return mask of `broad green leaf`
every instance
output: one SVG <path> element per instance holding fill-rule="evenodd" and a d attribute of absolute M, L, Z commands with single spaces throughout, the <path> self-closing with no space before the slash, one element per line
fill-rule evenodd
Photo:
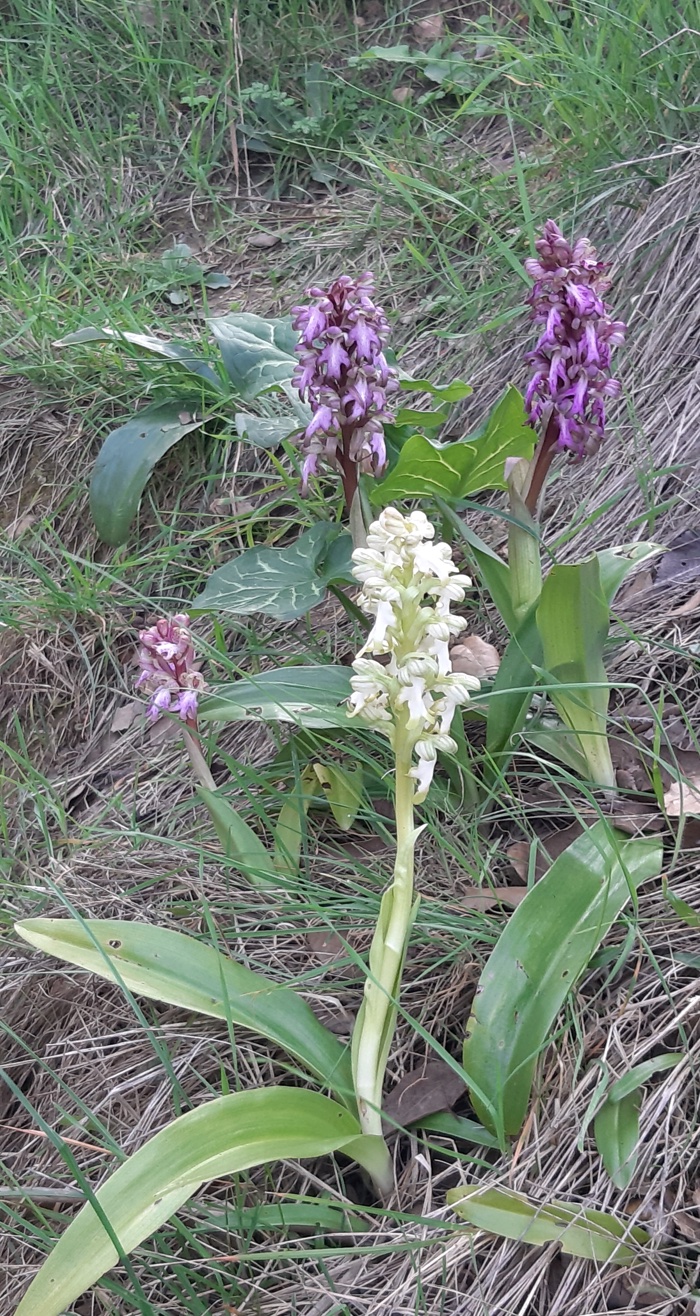
<path fill-rule="evenodd" d="M 230 1233 L 248 1238 L 255 1232 L 273 1232 L 289 1235 L 310 1231 L 327 1235 L 350 1233 L 358 1235 L 367 1234 L 369 1227 L 367 1221 L 361 1216 L 352 1212 L 341 1204 L 321 1197 L 298 1201 L 293 1200 L 270 1204 L 264 1203 L 250 1206 L 230 1207 L 223 1212 L 205 1211 L 203 1223 L 195 1228 L 192 1232 L 205 1232 L 213 1226 L 225 1228 Z"/>
<path fill-rule="evenodd" d="M 509 385 L 504 396 L 494 409 L 477 440 L 465 440 L 440 446 L 419 434 L 409 437 L 402 447 L 395 467 L 384 480 L 374 485 L 369 496 L 373 503 L 384 506 L 396 500 L 431 497 L 452 500 L 460 499 L 486 488 L 505 489 L 504 466 L 508 457 L 532 457 L 536 437 L 534 431 L 526 424 L 523 400 L 517 389 Z"/>
<path fill-rule="evenodd" d="M 526 1116 L 535 1068 L 562 1005 L 636 887 L 661 871 L 662 849 L 658 839 L 628 839 L 600 820 L 565 850 L 512 914 L 482 973 L 467 1027 L 463 1059 L 477 1115 L 501 1138 L 518 1132 Z M 495 1119 L 477 1095 L 478 1090 L 487 1097 Z"/>
<path fill-rule="evenodd" d="M 447 421 L 449 413 L 447 409 L 430 411 L 426 411 L 410 408 L 401 408 L 396 415 L 394 423 L 397 427 L 414 426 L 427 431 L 440 428 Z"/>
<path fill-rule="evenodd" d="M 483 540 L 470 529 L 466 523 L 462 523 L 460 533 L 467 544 L 477 564 L 480 579 L 485 585 L 504 623 L 511 635 L 518 629 L 518 623 L 512 606 L 510 580 L 510 566 L 492 550 Z"/>
<path fill-rule="evenodd" d="M 461 380 L 456 380 L 446 385 L 436 385 L 428 379 L 415 379 L 408 377 L 401 377 L 400 386 L 403 391 L 422 392 L 427 392 L 440 403 L 451 405 L 473 394 L 473 387 Z"/>
<path fill-rule="evenodd" d="M 352 1080 L 348 1050 L 320 1022 L 301 996 L 250 970 L 186 934 L 142 923 L 114 920 L 36 919 L 26 920 L 15 925 L 19 934 L 35 948 L 121 984 L 136 994 L 233 1023 L 260 1034 L 281 1047 L 348 1102 L 352 1103 Z"/>
<path fill-rule="evenodd" d="M 294 351 L 298 338 L 288 319 L 269 320 L 251 313 L 243 312 L 210 319 L 208 323 L 217 341 L 227 373 L 235 390 L 247 401 L 251 401 L 267 389 L 290 382 L 297 359 Z"/>
<path fill-rule="evenodd" d="M 271 449 L 278 446 L 295 432 L 299 432 L 300 426 L 298 419 L 294 416 L 267 418 L 263 418 L 244 413 L 236 413 L 235 418 L 236 429 L 239 437 L 255 446 L 264 449 Z"/>
<path fill-rule="evenodd" d="M 225 797 L 202 786 L 197 786 L 197 793 L 206 805 L 225 856 L 234 860 L 254 887 L 264 890 L 279 887 L 274 877 L 272 858 L 257 835 Z"/>
<path fill-rule="evenodd" d="M 581 751 L 576 737 L 559 724 L 552 725 L 553 719 L 542 719 L 533 727 L 527 726 L 526 739 L 529 746 L 538 747 L 585 779 L 588 774 L 588 767 L 585 757 Z"/>
<path fill-rule="evenodd" d="M 621 1078 L 615 1081 L 611 1086 L 607 1095 L 607 1101 L 613 1103 L 619 1102 L 658 1073 L 673 1069 L 683 1062 L 685 1058 L 684 1053 L 667 1053 L 652 1058 L 633 1067 Z"/>
<path fill-rule="evenodd" d="M 300 865 L 300 858 L 304 832 L 303 821 L 307 814 L 313 800 L 320 792 L 319 782 L 313 767 L 307 766 L 301 774 L 299 780 L 300 792 L 294 791 L 282 806 L 274 835 L 274 863 L 276 871 L 292 877 L 298 876 Z"/>
<path fill-rule="evenodd" d="M 600 580 L 603 591 L 609 605 L 629 572 L 646 560 L 665 551 L 663 547 L 652 542 L 638 542 L 597 551 L 597 555 L 600 571 Z"/>
<path fill-rule="evenodd" d="M 373 46 L 364 51 L 360 56 L 352 57 L 349 62 L 353 65 L 375 60 L 380 60 L 385 62 L 415 64 L 425 57 L 420 53 L 412 52 L 408 44 L 401 44 L 389 47 L 379 46 Z"/>
<path fill-rule="evenodd" d="M 626 1189 L 632 1181 L 638 1158 L 639 1128 L 639 1112 L 641 1107 L 642 1093 L 638 1087 L 616 1102 L 606 1101 L 596 1115 L 594 1123 L 594 1134 L 597 1148 L 609 1177 L 620 1190 Z"/>
<path fill-rule="evenodd" d="M 229 277 L 221 271 L 210 270 L 204 272 L 202 280 L 205 287 L 210 290 L 225 289 L 231 287 L 231 281 Z"/>
<path fill-rule="evenodd" d="M 507 761 L 513 750 L 514 737 L 523 729 L 538 680 L 537 669 L 542 661 L 542 644 L 537 625 L 536 614 L 534 609 L 523 621 L 512 636 L 504 653 L 489 696 L 487 722 L 487 752 L 501 770 L 505 768 L 504 755 Z"/>
<path fill-rule="evenodd" d="M 295 1088 L 272 1087 L 260 1090 L 230 1094 L 208 1102 L 173 1121 L 122 1164 L 94 1195 L 120 1245 L 122 1256 L 129 1253 L 159 1228 L 206 1182 L 280 1159 L 315 1157 L 342 1150 L 372 1170 L 379 1139 L 362 1136 L 356 1118 L 338 1104 L 319 1094 Z M 24 1296 L 15 1316 L 58 1316 L 120 1260 L 120 1255 L 91 1203 L 87 1203 L 68 1226 Z"/>
<path fill-rule="evenodd" d="M 485 1147 L 498 1148 L 498 1141 L 496 1137 L 477 1122 L 464 1117 L 455 1115 L 452 1111 L 442 1111 L 418 1120 L 416 1126 L 424 1131 L 437 1133 Z"/>
<path fill-rule="evenodd" d="M 602 589 L 598 558 L 594 556 L 586 561 L 573 565 L 558 565 L 552 568 L 544 583 L 536 615 L 542 646 L 543 664 L 553 681 L 548 693 L 561 719 L 575 736 L 587 763 L 591 780 L 602 788 L 615 789 L 615 778 L 607 737 L 607 717 L 609 686 L 603 660 L 603 651 L 609 628 L 609 608 Z"/>
<path fill-rule="evenodd" d="M 126 343 L 172 362 L 203 379 L 219 393 L 223 392 L 222 382 L 215 370 L 205 361 L 198 357 L 194 348 L 183 344 L 162 340 L 149 335 L 115 330 L 105 327 L 101 329 L 86 327 L 55 341 L 52 346 L 59 348 L 77 345 L 109 342 L 119 344 Z"/>
<path fill-rule="evenodd" d="M 627 1266 L 640 1259 L 640 1248 L 650 1242 L 649 1233 L 637 1226 L 630 1226 L 609 1214 L 572 1203 L 554 1201 L 544 1204 L 514 1190 L 496 1187 L 466 1189 L 458 1188 L 448 1190 L 447 1199 L 458 1215 L 475 1227 L 498 1236 L 540 1246 L 553 1242 L 559 1243 L 564 1253 L 602 1263 L 611 1262 Z"/>
<path fill-rule="evenodd" d="M 230 722 L 259 718 L 265 721 L 277 721 L 293 723 L 303 727 L 319 729 L 349 724 L 345 704 L 351 692 L 350 679 L 352 672 L 347 666 L 329 665 L 295 666 L 276 668 L 216 688 L 199 702 L 198 714 L 199 720 Z"/>
<path fill-rule="evenodd" d="M 94 464 L 90 489 L 90 509 L 100 537 L 109 545 L 118 546 L 125 542 L 131 524 L 137 512 L 143 490 L 156 464 L 167 452 L 187 434 L 201 427 L 205 419 L 196 400 L 174 400 L 145 408 L 130 420 L 109 433 Z"/>
<path fill-rule="evenodd" d="M 348 831 L 354 822 L 362 802 L 362 787 L 363 775 L 361 766 L 351 773 L 335 764 L 315 763 L 313 769 L 319 784 L 325 795 L 336 823 L 341 830 Z"/>
<path fill-rule="evenodd" d="M 337 579 L 335 563 L 327 564 L 326 556 L 333 540 L 347 539 L 350 543 L 350 536 L 341 536 L 338 527 L 322 521 L 302 534 L 296 542 L 284 548 L 254 548 L 246 551 L 212 573 L 203 591 L 193 602 L 192 609 L 203 611 L 218 611 L 242 615 L 260 612 L 281 620 L 289 620 L 302 616 L 324 598 L 329 582 Z"/>

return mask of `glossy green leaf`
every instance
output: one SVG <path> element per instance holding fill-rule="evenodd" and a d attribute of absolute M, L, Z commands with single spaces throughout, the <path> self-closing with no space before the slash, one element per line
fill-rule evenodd
<path fill-rule="evenodd" d="M 622 1077 L 612 1084 L 607 1095 L 607 1101 L 613 1103 L 619 1102 L 658 1073 L 673 1069 L 683 1062 L 685 1058 L 684 1053 L 666 1053 L 643 1062 L 633 1067 Z"/>
<path fill-rule="evenodd" d="M 479 578 L 485 585 L 508 631 L 512 634 L 518 629 L 518 624 L 512 604 L 509 565 L 492 550 L 467 524 L 462 523 L 460 532 L 477 564 Z"/>
<path fill-rule="evenodd" d="M 208 323 L 217 341 L 227 373 L 234 388 L 246 401 L 250 401 L 269 388 L 290 382 L 297 359 L 294 348 L 299 338 L 288 319 L 267 319 L 251 313 L 244 312 L 211 319 Z"/>
<path fill-rule="evenodd" d="M 326 558 L 333 540 L 346 539 L 350 542 L 350 536 L 341 536 L 338 527 L 322 521 L 302 534 L 296 542 L 284 548 L 254 548 L 246 551 L 212 573 L 203 591 L 194 601 L 191 610 L 221 612 L 243 615 L 259 612 L 283 621 L 301 617 L 324 598 L 329 583 L 337 578 L 335 562 L 327 563 Z"/>
<path fill-rule="evenodd" d="M 492 412 L 478 439 L 438 445 L 419 434 L 409 437 L 401 448 L 396 465 L 386 478 L 372 487 L 369 498 L 374 504 L 382 506 L 397 500 L 430 497 L 452 500 L 461 499 L 485 488 L 505 489 L 504 467 L 507 457 L 532 457 L 536 435 L 526 423 L 523 401 L 517 389 L 509 385 L 504 396 Z"/>
<path fill-rule="evenodd" d="M 271 1232 L 292 1236 L 310 1231 L 327 1236 L 337 1234 L 368 1234 L 370 1227 L 364 1218 L 330 1199 L 320 1198 L 301 1201 L 290 1200 L 277 1203 L 263 1203 L 250 1206 L 230 1207 L 223 1212 L 209 1211 L 205 1213 L 204 1222 L 192 1232 L 205 1232 L 213 1226 L 226 1229 L 229 1233 L 248 1239 L 255 1232 L 266 1233 Z"/>
<path fill-rule="evenodd" d="M 628 1265 L 640 1259 L 640 1248 L 650 1242 L 649 1234 L 642 1228 L 628 1225 L 609 1214 L 572 1203 L 554 1201 L 544 1204 L 516 1191 L 505 1188 L 488 1187 L 467 1189 L 457 1188 L 448 1190 L 447 1199 L 458 1215 L 476 1228 L 502 1237 L 541 1246 L 557 1241 L 565 1254 L 584 1258 L 600 1263 L 613 1262 L 620 1265 Z"/>
<path fill-rule="evenodd" d="M 172 400 L 145 408 L 127 422 L 111 432 L 104 442 L 93 468 L 90 490 L 90 509 L 100 538 L 112 546 L 118 546 L 125 542 L 131 524 L 136 514 L 144 488 L 156 464 L 167 452 L 187 434 L 201 427 L 205 418 L 195 401 Z"/>
<path fill-rule="evenodd" d="M 350 679 L 352 672 L 350 668 L 338 665 L 317 665 L 279 667 L 216 688 L 201 700 L 198 707 L 198 720 L 232 722 L 257 718 L 266 721 L 288 722 L 308 728 L 318 729 L 348 725 L 345 703 L 351 692 Z"/>
<path fill-rule="evenodd" d="M 322 763 L 314 763 L 313 769 L 321 789 L 325 795 L 335 822 L 342 831 L 349 831 L 356 818 L 362 802 L 362 789 L 363 775 L 361 766 L 351 773 L 336 764 Z"/>
<path fill-rule="evenodd" d="M 212 366 L 198 356 L 194 348 L 184 344 L 162 340 L 150 335 L 115 330 L 105 327 L 101 329 L 86 327 L 55 341 L 53 346 L 59 348 L 77 345 L 109 342 L 120 345 L 128 344 L 169 361 L 187 371 L 198 376 L 220 393 L 223 389 L 221 380 Z"/>
<path fill-rule="evenodd" d="M 526 1116 L 536 1064 L 547 1043 L 560 1008 L 636 887 L 661 871 L 662 848 L 658 839 L 629 839 L 600 820 L 565 850 L 512 914 L 482 973 L 467 1027 L 463 1059 L 477 1115 L 501 1138 L 518 1132 Z M 489 1109 L 479 1098 L 478 1091 L 488 1099 Z"/>
<path fill-rule="evenodd" d="M 511 637 L 504 653 L 489 696 L 487 720 L 487 751 L 501 770 L 505 767 L 504 757 L 509 759 L 514 747 L 514 739 L 524 727 L 538 679 L 537 669 L 542 661 L 542 644 L 537 624 L 536 613 L 534 609 L 523 621 Z"/>
<path fill-rule="evenodd" d="M 455 1115 L 452 1111 L 442 1111 L 423 1118 L 418 1121 L 416 1126 L 426 1132 L 432 1132 L 451 1137 L 457 1140 L 463 1140 L 473 1144 L 496 1149 L 499 1145 L 496 1137 L 477 1122 L 464 1117 Z"/>
<path fill-rule="evenodd" d="M 438 402 L 448 405 L 453 404 L 464 399 L 473 393 L 473 388 L 462 380 L 456 380 L 446 385 L 436 385 L 428 379 L 415 379 L 408 377 L 402 377 L 400 381 L 401 390 L 431 394 Z"/>
<path fill-rule="evenodd" d="M 308 765 L 301 774 L 299 780 L 299 790 L 293 790 L 281 809 L 274 835 L 274 863 L 276 871 L 295 878 L 300 871 L 300 859 L 304 833 L 304 820 L 314 799 L 320 792 L 320 786 L 314 768 Z"/>
<path fill-rule="evenodd" d="M 378 1139 L 361 1136 L 358 1122 L 350 1112 L 324 1096 L 300 1089 L 274 1087 L 222 1096 L 183 1115 L 164 1128 L 119 1167 L 94 1195 L 120 1245 L 122 1255 L 128 1254 L 170 1218 L 206 1182 L 280 1159 L 314 1157 L 342 1150 L 371 1170 Z M 67 1227 L 21 1301 L 15 1316 L 58 1316 L 121 1259 L 91 1202 L 87 1204 Z"/>
<path fill-rule="evenodd" d="M 581 751 L 576 737 L 559 723 L 553 724 L 553 719 L 542 718 L 534 727 L 528 726 L 526 735 L 527 745 L 543 750 L 552 757 L 563 763 L 573 771 L 585 779 L 588 774 L 588 767 L 585 757 Z"/>
<path fill-rule="evenodd" d="M 280 886 L 274 876 L 272 859 L 261 840 L 225 797 L 202 786 L 197 786 L 197 793 L 206 805 L 225 856 L 234 860 L 253 886 L 264 890 Z"/>
<path fill-rule="evenodd" d="M 293 415 L 271 418 L 254 416 L 247 413 L 236 413 L 235 418 L 236 429 L 240 438 L 259 448 L 266 449 L 272 449 L 277 447 L 292 434 L 300 431 L 299 420 Z"/>
<path fill-rule="evenodd" d="M 439 428 L 447 421 L 449 413 L 448 409 L 434 410 L 423 410 L 401 407 L 397 413 L 393 423 L 398 427 L 409 426 L 414 426 L 422 430 L 428 431 Z"/>
<path fill-rule="evenodd" d="M 616 1102 L 606 1101 L 596 1115 L 594 1123 L 594 1133 L 596 1145 L 606 1170 L 613 1183 L 621 1190 L 626 1189 L 633 1179 L 638 1159 L 639 1127 L 639 1115 L 642 1097 L 641 1089 L 636 1088 Z"/>
<path fill-rule="evenodd" d="M 609 608 L 601 585 L 599 561 L 595 555 L 586 561 L 573 565 L 558 565 L 552 568 L 544 583 L 536 614 L 537 625 L 542 643 L 543 664 L 553 683 L 549 689 L 549 696 L 566 727 L 574 734 L 587 763 L 591 781 L 602 787 L 613 790 L 616 784 L 607 737 L 607 718 L 609 687 L 603 659 L 603 652 L 609 629 Z"/>
<path fill-rule="evenodd" d="M 608 604 L 611 604 L 619 588 L 630 571 L 649 559 L 665 551 L 663 547 L 652 542 L 643 541 L 598 551 L 597 555 L 600 571 L 600 582 Z"/>
<path fill-rule="evenodd" d="M 226 289 L 231 287 L 231 278 L 222 272 L 213 270 L 203 272 L 202 282 L 207 289 L 214 290 Z"/>
<path fill-rule="evenodd" d="M 142 923 L 114 920 L 36 919 L 26 920 L 15 925 L 19 934 L 36 948 L 123 985 L 133 993 L 233 1023 L 260 1034 L 281 1047 L 351 1105 L 353 1088 L 348 1049 L 324 1026 L 300 996 L 221 954 L 218 950 L 182 933 Z"/>

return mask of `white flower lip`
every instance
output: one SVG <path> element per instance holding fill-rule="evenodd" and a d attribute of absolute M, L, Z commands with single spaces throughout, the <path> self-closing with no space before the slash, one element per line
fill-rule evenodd
<path fill-rule="evenodd" d="M 393 744 L 398 726 L 408 737 L 417 760 L 409 774 L 415 781 L 415 803 L 425 800 L 433 775 L 438 751 L 454 753 L 458 747 L 449 733 L 456 708 L 468 702 L 472 692 L 480 688 L 476 678 L 450 672 L 449 641 L 463 630 L 467 621 L 451 613 L 451 603 L 461 603 L 472 580 L 457 571 L 449 545 L 434 541 L 436 531 L 424 513 L 416 510 L 407 516 L 389 506 L 369 528 L 366 547 L 353 552 L 354 574 L 363 587 L 357 603 L 375 621 L 354 662 L 349 712 L 385 733 Z M 389 656 L 386 667 L 365 654 Z"/>

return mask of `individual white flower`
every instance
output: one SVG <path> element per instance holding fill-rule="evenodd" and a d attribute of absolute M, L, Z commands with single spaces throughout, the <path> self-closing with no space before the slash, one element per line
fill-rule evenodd
<path fill-rule="evenodd" d="M 387 507 L 369 528 L 366 547 L 353 552 L 354 574 L 363 586 L 357 604 L 375 620 L 355 661 L 350 710 L 392 738 L 398 728 L 408 739 L 417 760 L 409 775 L 416 781 L 415 801 L 424 800 L 431 781 L 438 752 L 456 753 L 457 745 L 448 733 L 457 707 L 469 701 L 471 691 L 480 688 L 475 678 L 452 674 L 448 643 L 465 628 L 466 620 L 451 613 L 451 604 L 462 602 L 471 579 L 457 571 L 449 545 L 434 541 L 435 529 L 420 510 L 404 516 L 396 509 Z M 386 666 L 364 657 L 365 653 L 389 656 Z"/>

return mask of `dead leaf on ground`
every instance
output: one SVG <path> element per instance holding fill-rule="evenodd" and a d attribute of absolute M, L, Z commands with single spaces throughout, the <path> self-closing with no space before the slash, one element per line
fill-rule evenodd
<path fill-rule="evenodd" d="M 391 94 L 393 100 L 400 105 L 404 104 L 413 96 L 413 89 L 409 86 L 404 85 L 394 88 Z"/>
<path fill-rule="evenodd" d="M 332 930 L 326 928 L 309 931 L 304 938 L 310 954 L 317 963 L 325 964 L 343 959 L 347 956 L 347 948 L 340 936 Z"/>
<path fill-rule="evenodd" d="M 643 593 L 652 588 L 654 582 L 653 573 L 649 570 L 641 570 L 633 577 L 619 593 L 617 597 L 615 606 L 617 611 L 629 601 L 637 595 Z"/>
<path fill-rule="evenodd" d="M 491 644 L 476 635 L 469 635 L 452 648 L 450 654 L 453 671 L 468 674 L 480 679 L 489 678 L 497 674 L 500 664 L 500 656 L 498 650 Z"/>
<path fill-rule="evenodd" d="M 487 888 L 471 891 L 461 896 L 458 902 L 459 907 L 470 909 L 480 912 L 487 912 L 501 904 L 515 906 L 519 904 L 527 893 L 527 888 L 523 886 L 514 887 L 508 886 L 494 888 Z"/>
<path fill-rule="evenodd" d="M 113 733 L 125 732 L 131 727 L 135 719 L 143 709 L 142 703 L 138 701 L 129 701 L 115 711 L 109 730 Z"/>
<path fill-rule="evenodd" d="M 264 231 L 251 235 L 248 239 L 248 245 L 254 247 L 262 249 L 271 249 L 280 243 L 282 239 L 280 233 L 272 233 Z"/>
<path fill-rule="evenodd" d="M 443 1059 L 437 1057 L 425 1061 L 417 1068 L 406 1075 L 389 1094 L 384 1104 L 385 1122 L 388 1130 L 395 1126 L 405 1127 L 438 1112 L 450 1110 L 466 1090 L 466 1082 Z"/>
<path fill-rule="evenodd" d="M 535 881 L 539 880 L 548 871 L 552 864 L 574 840 L 583 833 L 583 826 L 578 820 L 568 826 L 544 838 L 539 838 L 535 866 Z M 506 852 L 512 866 L 523 882 L 527 882 L 529 871 L 531 843 L 525 840 L 520 840 L 513 843 Z"/>
<path fill-rule="evenodd" d="M 420 19 L 413 25 L 412 32 L 416 43 L 421 46 L 428 46 L 439 40 L 444 35 L 444 18 L 442 12 L 433 12 Z"/>
<path fill-rule="evenodd" d="M 700 590 L 696 590 L 684 604 L 668 613 L 668 617 L 671 618 L 688 615 L 696 611 L 700 606 Z"/>
<path fill-rule="evenodd" d="M 679 818 L 687 814 L 696 816 L 700 815 L 700 776 L 685 783 L 676 781 L 671 783 L 664 796 L 664 806 L 668 817 Z"/>
<path fill-rule="evenodd" d="M 26 513 L 18 517 L 5 528 L 4 534 L 11 543 L 18 539 L 29 529 L 35 524 L 38 519 L 36 515 L 30 513 Z"/>
<path fill-rule="evenodd" d="M 655 581 L 656 586 L 692 579 L 700 574 L 700 531 L 692 528 L 688 528 L 675 537 L 668 545 L 668 550 L 660 559 L 656 570 Z"/>

